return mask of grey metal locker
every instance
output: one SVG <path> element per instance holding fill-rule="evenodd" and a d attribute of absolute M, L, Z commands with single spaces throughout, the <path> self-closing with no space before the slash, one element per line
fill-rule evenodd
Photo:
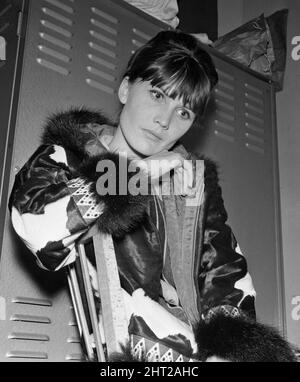
<path fill-rule="evenodd" d="M 195 129 L 187 134 L 184 140 L 185 144 L 195 151 L 202 153 L 216 161 L 219 166 L 219 173 L 225 205 L 229 216 L 229 223 L 233 229 L 242 251 L 247 258 L 249 270 L 257 292 L 256 307 L 258 319 L 275 327 L 284 333 L 284 315 L 281 233 L 279 186 L 275 99 L 275 91 L 273 85 L 264 77 L 243 67 L 213 50 L 207 49 L 212 55 L 218 71 L 219 81 L 209 106 L 212 112 L 208 114 L 201 133 Z"/>
<path fill-rule="evenodd" d="M 0 31 L 7 20 L 19 27 L 20 38 L 16 37 L 14 28 L 8 38 L 9 49 L 19 58 L 15 74 L 5 74 L 0 65 L 0 81 L 7 77 L 7 81 L 15 79 L 15 87 L 9 90 L 14 97 L 11 106 L 1 111 L 1 123 L 7 127 L 4 149 L 5 155 L 4 165 L 5 171 L 2 175 L 1 216 L 0 224 L 2 241 L 0 272 L 0 361 L 51 361 L 82 360 L 82 352 L 64 271 L 54 274 L 37 269 L 31 256 L 12 231 L 9 215 L 6 209 L 8 192 L 11 188 L 15 174 L 38 146 L 41 129 L 47 115 L 74 105 L 101 109 L 113 117 L 118 111 L 116 89 L 121 75 L 131 53 L 166 25 L 119 0 L 22 0 L 4 2 L 4 9 L 0 8 Z M 279 214 L 276 135 L 274 113 L 274 94 L 271 85 L 210 49 L 220 75 L 220 81 L 205 124 L 210 132 L 203 137 L 203 144 L 198 144 L 200 138 L 197 131 L 192 131 L 185 139 L 187 146 L 196 151 L 203 151 L 220 163 L 221 183 L 230 221 L 241 247 L 247 258 L 258 294 L 257 310 L 259 318 L 278 327 L 282 327 L 280 222 Z M 5 22 L 1 15 L 7 4 L 14 4 L 5 16 Z M 23 5 L 23 21 L 21 30 L 18 12 Z"/>
<path fill-rule="evenodd" d="M 6 193 L 3 199 L 3 241 L 0 268 L 0 361 L 81 361 L 83 358 L 65 273 L 52 274 L 38 269 L 27 250 L 19 241 L 12 229 L 7 208 L 7 190 L 11 188 L 15 173 L 19 170 L 38 145 L 42 125 L 47 115 L 74 105 L 83 105 L 104 110 L 111 115 L 117 112 L 116 88 L 121 74 L 131 53 L 159 31 L 166 28 L 165 24 L 155 20 L 122 1 L 102 0 L 36 0 L 24 1 L 23 24 L 26 34 L 21 40 L 24 45 L 24 52 L 19 54 L 20 62 L 18 84 L 20 89 L 15 95 L 15 110 L 2 112 L 4 118 L 16 117 L 15 126 L 12 122 L 9 129 L 10 141 L 5 145 L 6 159 Z M 7 44 L 16 39 L 16 30 L 13 30 Z M 16 10 L 14 14 L 7 14 L 7 20 L 12 19 L 19 14 Z M 0 71 L 0 79 L 5 78 L 5 73 Z M 14 7 L 19 9 L 22 5 L 21 1 Z M 10 77 L 13 82 L 13 74 Z"/>

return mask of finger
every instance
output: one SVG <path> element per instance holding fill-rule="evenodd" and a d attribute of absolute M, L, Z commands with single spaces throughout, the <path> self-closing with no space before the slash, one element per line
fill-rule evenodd
<path fill-rule="evenodd" d="M 194 176 L 193 171 L 193 166 L 192 161 L 186 160 L 183 167 L 184 169 L 184 175 L 185 183 L 186 187 L 191 188 L 193 187 L 193 180 Z"/>

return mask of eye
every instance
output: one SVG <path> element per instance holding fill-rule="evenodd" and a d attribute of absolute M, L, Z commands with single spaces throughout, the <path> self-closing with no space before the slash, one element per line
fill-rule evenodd
<path fill-rule="evenodd" d="M 192 117 L 191 113 L 188 110 L 184 109 L 180 109 L 177 111 L 181 119 L 186 120 L 190 120 Z"/>
<path fill-rule="evenodd" d="M 151 97 L 156 101 L 159 101 L 163 99 L 164 98 L 164 94 L 160 91 L 155 89 L 151 89 L 150 92 Z"/>

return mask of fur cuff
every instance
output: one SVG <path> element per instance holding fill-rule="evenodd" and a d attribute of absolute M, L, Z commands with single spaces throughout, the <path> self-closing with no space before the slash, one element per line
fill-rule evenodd
<path fill-rule="evenodd" d="M 195 336 L 199 351 L 198 356 L 200 360 L 204 361 L 211 357 L 233 362 L 295 362 L 296 358 L 294 353 L 288 342 L 274 329 L 266 325 L 257 322 L 242 314 L 239 316 L 230 314 L 226 315 L 220 309 L 218 313 L 212 316 L 210 320 L 202 320 L 195 329 Z"/>

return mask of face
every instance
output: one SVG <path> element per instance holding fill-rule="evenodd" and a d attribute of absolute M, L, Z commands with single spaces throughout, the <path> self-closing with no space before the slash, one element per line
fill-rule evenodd
<path fill-rule="evenodd" d="M 118 134 L 122 136 L 126 144 L 129 148 L 142 156 L 150 156 L 158 153 L 164 150 L 169 150 L 176 142 L 180 138 L 189 130 L 194 120 L 195 116 L 193 112 L 183 105 L 181 100 L 177 98 L 173 99 L 166 95 L 162 89 L 152 86 L 150 81 L 137 81 L 131 84 L 126 77 L 122 82 L 119 91 L 119 97 L 124 106 L 120 118 L 120 122 Z"/>

